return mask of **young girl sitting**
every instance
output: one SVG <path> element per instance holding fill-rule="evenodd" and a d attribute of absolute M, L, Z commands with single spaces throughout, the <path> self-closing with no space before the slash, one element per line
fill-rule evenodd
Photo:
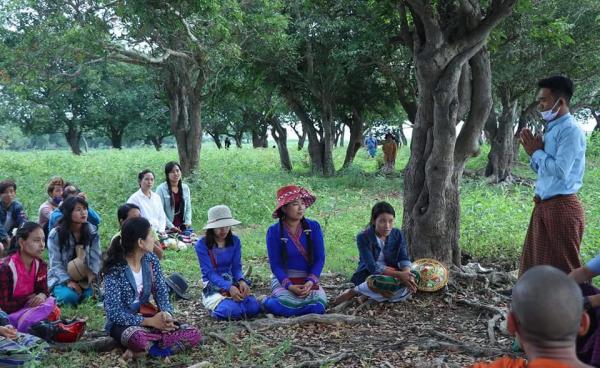
<path fill-rule="evenodd" d="M 17 188 L 16 183 L 12 180 L 5 180 L 0 182 L 0 256 L 6 247 L 8 248 L 12 234 L 13 229 L 17 228 L 27 221 L 27 216 L 21 203 L 16 198 L 16 192 Z"/>
<path fill-rule="evenodd" d="M 400 230 L 394 227 L 395 217 L 395 210 L 388 202 L 378 202 L 372 209 L 370 222 L 367 228 L 357 235 L 357 245 L 360 257 L 357 269 L 352 278 L 352 282 L 357 286 L 342 293 L 332 304 L 336 305 L 350 299 L 359 294 L 373 299 L 379 302 L 385 301 L 394 302 L 404 300 L 418 289 L 413 275 L 410 271 L 411 262 L 408 255 L 406 240 Z"/>
<path fill-rule="evenodd" d="M 233 218 L 230 210 L 227 206 L 221 205 L 210 208 L 208 212 L 208 222 L 205 227 L 206 235 L 197 241 L 195 248 L 200 265 L 204 285 L 202 300 L 205 307 L 211 311 L 214 318 L 227 320 L 252 317 L 259 313 L 260 305 L 254 296 L 250 295 L 250 289 L 242 274 L 241 253 L 241 243 L 239 238 L 232 234 L 231 227 L 241 223 Z"/>
<path fill-rule="evenodd" d="M 101 253 L 97 229 L 87 221 L 88 217 L 88 206 L 86 201 L 78 196 L 71 196 L 61 204 L 63 215 L 58 226 L 50 231 L 48 238 L 48 255 L 50 267 L 48 274 L 48 286 L 59 304 L 76 305 L 94 293 L 90 284 L 96 279 L 101 267 Z M 91 273 L 85 280 L 75 280 L 68 274 L 68 264 L 77 257 L 77 248 L 81 248 L 85 254 L 84 263 Z"/>
<path fill-rule="evenodd" d="M 118 208 L 117 213 L 119 228 L 120 229 L 125 221 L 132 218 L 137 218 L 141 217 L 141 213 L 140 209 L 137 205 L 130 203 L 126 203 Z M 155 236 L 155 243 L 153 249 L 153 251 L 160 260 L 162 260 L 164 256 L 164 252 L 160 245 L 158 240 L 158 236 Z M 111 244 L 116 238 L 120 237 L 121 233 L 120 230 L 113 237 L 111 240 Z"/>
<path fill-rule="evenodd" d="M 112 243 L 102 272 L 104 276 L 104 306 L 107 320 L 106 331 L 116 340 L 127 348 L 123 358 L 129 359 L 140 353 L 146 353 L 154 357 L 166 357 L 183 349 L 197 345 L 202 340 L 198 329 L 185 325 L 181 325 L 174 321 L 168 291 L 158 258 L 152 253 L 154 238 L 150 223 L 144 218 L 133 218 L 126 221 L 122 226 L 120 239 Z M 157 305 L 150 302 L 151 295 Z"/>
<path fill-rule="evenodd" d="M 327 301 L 326 293 L 319 284 L 319 278 L 325 262 L 325 251 L 322 231 L 318 222 L 304 218 L 305 209 L 313 204 L 316 197 L 305 189 L 294 185 L 279 188 L 277 192 L 278 204 L 272 216 L 280 220 L 269 227 L 266 238 L 269 261 L 273 275 L 271 286 L 273 294 L 262 303 L 269 313 L 288 317 L 313 313 L 324 314 Z"/>
<path fill-rule="evenodd" d="M 26 222 L 18 230 L 12 240 L 14 252 L 5 258 L 0 266 L 0 308 L 7 313 L 11 324 L 16 327 L 19 332 L 27 332 L 30 326 L 40 321 L 47 319 L 56 320 L 60 315 L 60 311 L 56 306 L 55 298 L 49 297 L 47 282 L 47 267 L 45 262 L 40 258 L 45 246 L 43 229 L 39 224 L 32 222 Z"/>

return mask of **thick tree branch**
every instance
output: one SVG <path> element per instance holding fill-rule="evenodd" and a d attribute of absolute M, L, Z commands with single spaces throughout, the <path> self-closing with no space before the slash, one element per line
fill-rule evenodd
<path fill-rule="evenodd" d="M 458 40 L 455 45 L 458 54 L 462 53 L 476 45 L 486 41 L 487 38 L 494 27 L 506 16 L 510 14 L 517 0 L 493 0 L 487 12 L 487 14 L 474 29 L 470 30 L 466 35 Z M 471 13 L 470 17 L 476 17 L 481 16 L 478 14 Z M 471 6 L 471 11 L 477 11 L 477 9 Z"/>

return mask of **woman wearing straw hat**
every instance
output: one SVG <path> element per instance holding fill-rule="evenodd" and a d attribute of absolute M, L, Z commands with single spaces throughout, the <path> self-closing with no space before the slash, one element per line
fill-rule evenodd
<path fill-rule="evenodd" d="M 272 217 L 280 220 L 268 228 L 266 239 L 270 266 L 273 274 L 272 283 L 272 295 L 264 301 L 264 308 L 269 312 L 274 314 L 288 317 L 313 313 L 324 314 L 327 301 L 326 293 L 319 284 L 319 278 L 325 262 L 325 253 L 323 235 L 319 223 L 304 217 L 305 209 L 314 203 L 316 197 L 304 188 L 292 185 L 280 188 L 277 192 L 277 204 Z"/>
<path fill-rule="evenodd" d="M 195 247 L 201 270 L 203 281 L 203 286 L 202 300 L 205 307 L 210 310 L 213 318 L 225 320 L 247 318 L 252 317 L 260 312 L 260 305 L 255 297 L 251 295 L 248 283 L 243 277 L 241 259 L 241 243 L 239 238 L 232 233 L 231 227 L 241 223 L 233 218 L 229 207 L 222 205 L 212 207 L 208 211 L 208 222 L 204 228 L 206 231 L 205 236 L 199 239 Z"/>

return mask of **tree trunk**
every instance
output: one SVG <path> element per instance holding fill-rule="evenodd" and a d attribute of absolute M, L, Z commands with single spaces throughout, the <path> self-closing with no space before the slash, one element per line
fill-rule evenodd
<path fill-rule="evenodd" d="M 159 136 L 154 136 L 149 138 L 153 145 L 156 150 L 156 151 L 160 151 L 162 147 L 162 142 L 163 138 Z"/>
<path fill-rule="evenodd" d="M 318 132 L 314 123 L 299 99 L 292 92 L 287 91 L 284 96 L 288 105 L 296 115 L 302 124 L 303 131 L 307 133 L 308 141 L 308 150 L 311 162 L 311 173 L 314 175 L 333 176 L 334 172 L 332 153 L 333 140 L 331 107 L 326 101 L 322 101 L 322 132 Z"/>
<path fill-rule="evenodd" d="M 600 134 L 600 112 L 592 111 L 592 113 L 596 121 L 596 125 L 593 130 L 592 132 L 592 136 L 594 136 Z"/>
<path fill-rule="evenodd" d="M 301 134 L 296 128 L 295 125 L 290 125 L 292 129 L 298 138 L 298 149 L 299 151 L 303 149 L 307 135 L 306 131 L 304 130 L 303 129 Z"/>
<path fill-rule="evenodd" d="M 334 130 L 333 114 L 331 102 L 324 98 L 322 102 L 322 110 L 321 115 L 323 135 L 321 140 L 322 142 L 322 155 L 314 159 L 320 159 L 322 163 L 322 172 L 316 172 L 326 177 L 334 176 L 335 172 L 333 157 Z"/>
<path fill-rule="evenodd" d="M 213 140 L 218 149 L 221 149 L 222 147 L 221 139 L 220 138 L 219 134 L 216 134 L 209 131 L 207 131 L 208 134 Z"/>
<path fill-rule="evenodd" d="M 406 136 L 404 132 L 403 125 L 405 124 L 401 123 L 399 126 L 399 130 L 400 140 L 402 145 L 406 146 L 408 143 Z"/>
<path fill-rule="evenodd" d="M 110 136 L 111 144 L 112 148 L 118 149 L 122 149 L 122 147 L 123 129 L 114 128 L 115 127 L 109 127 L 110 131 Z"/>
<path fill-rule="evenodd" d="M 69 121 L 67 124 L 68 129 L 65 135 L 66 140 L 70 147 L 73 154 L 77 155 L 81 155 L 82 152 L 80 147 L 81 139 L 82 132 L 78 128 L 76 124 L 72 121 Z"/>
<path fill-rule="evenodd" d="M 251 130 L 252 136 L 252 142 L 253 148 L 268 148 L 268 125 L 256 122 L 256 126 Z"/>
<path fill-rule="evenodd" d="M 282 126 L 279 120 L 276 116 L 272 116 L 269 120 L 271 127 L 271 134 L 276 142 L 278 149 L 280 160 L 281 167 L 284 171 L 288 171 L 288 172 L 292 170 L 292 166 L 287 145 L 287 133 L 286 129 Z"/>
<path fill-rule="evenodd" d="M 179 59 L 169 62 L 167 69 L 166 91 L 169 103 L 171 132 L 175 135 L 179 159 L 183 175 L 188 176 L 198 169 L 200 155 L 202 131 L 201 120 L 201 115 L 202 97 L 201 93 L 204 82 L 204 74 L 194 69 L 196 68 Z"/>
<path fill-rule="evenodd" d="M 242 148 L 242 144 L 243 132 L 240 134 L 239 134 L 236 132 L 233 137 L 237 148 Z"/>
<path fill-rule="evenodd" d="M 513 98 L 507 89 L 501 89 L 500 94 L 502 105 L 502 111 L 498 120 L 494 135 L 491 139 L 491 147 L 488 156 L 488 162 L 485 172 L 485 176 L 490 178 L 490 182 L 497 183 L 511 180 L 512 169 L 514 165 L 514 151 L 513 147 L 514 141 L 514 125 L 516 118 L 516 114 L 518 103 L 517 99 Z"/>
<path fill-rule="evenodd" d="M 411 142 L 411 155 L 405 172 L 404 199 L 404 224 L 411 255 L 415 258 L 434 258 L 446 263 L 460 264 L 459 232 L 460 228 L 460 200 L 458 186 L 466 160 L 479 152 L 478 138 L 489 113 L 491 105 L 491 89 L 489 55 L 487 51 L 481 50 L 471 58 L 471 105 L 469 113 L 458 138 L 456 134 L 456 125 L 458 121 L 458 85 L 463 68 L 463 63 L 470 59 L 465 55 L 458 55 L 451 59 L 442 51 L 440 59 L 422 54 L 415 55 L 415 61 L 419 91 L 418 109 Z M 439 60 L 448 60 L 446 65 Z"/>
<path fill-rule="evenodd" d="M 350 131 L 350 135 L 349 142 L 347 147 L 346 154 L 344 161 L 343 168 L 350 166 L 354 159 L 357 153 L 362 146 L 362 139 L 364 124 L 362 117 L 362 113 L 354 106 L 352 106 L 352 116 L 351 121 L 349 127 Z"/>

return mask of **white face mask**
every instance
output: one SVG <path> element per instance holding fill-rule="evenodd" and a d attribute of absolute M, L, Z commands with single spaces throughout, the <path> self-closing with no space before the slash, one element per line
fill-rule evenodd
<path fill-rule="evenodd" d="M 556 101 L 556 102 L 551 109 L 545 111 L 541 111 L 540 114 L 544 121 L 549 122 L 553 121 L 556 117 L 559 111 L 558 109 L 555 113 L 553 110 L 556 106 L 560 100 L 560 99 Z"/>

